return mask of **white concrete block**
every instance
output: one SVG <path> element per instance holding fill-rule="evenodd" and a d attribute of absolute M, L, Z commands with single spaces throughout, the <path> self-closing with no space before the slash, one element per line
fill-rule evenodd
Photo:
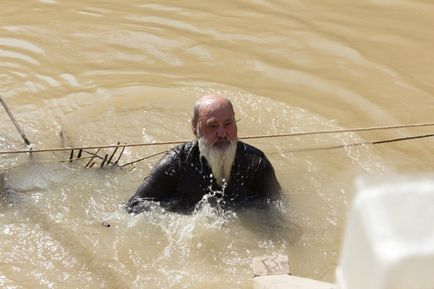
<path fill-rule="evenodd" d="M 397 176 L 390 178 L 383 176 L 376 180 L 369 179 L 359 180 L 358 189 L 348 219 L 338 266 L 336 272 L 336 280 L 340 289 L 430 289 L 434 288 L 434 175 L 428 176 Z"/>

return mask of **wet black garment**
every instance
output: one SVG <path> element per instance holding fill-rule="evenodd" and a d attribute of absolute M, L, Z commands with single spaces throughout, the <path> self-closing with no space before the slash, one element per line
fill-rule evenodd
<path fill-rule="evenodd" d="M 223 189 L 218 186 L 206 159 L 200 155 L 197 141 L 193 141 L 178 146 L 172 149 L 161 159 L 127 203 L 126 208 L 129 213 L 139 213 L 147 209 L 143 204 L 147 201 L 159 201 L 162 206 L 171 211 L 189 212 L 193 210 L 195 205 L 207 194 L 215 194 L 213 198 L 226 208 L 232 208 L 260 202 L 266 202 L 276 199 L 280 196 L 280 186 L 276 178 L 273 167 L 262 151 L 238 140 L 234 163 L 232 167 L 230 180 Z"/>

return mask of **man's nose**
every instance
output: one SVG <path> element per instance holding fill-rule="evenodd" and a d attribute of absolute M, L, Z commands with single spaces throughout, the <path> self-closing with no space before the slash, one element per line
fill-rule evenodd
<path fill-rule="evenodd" d="M 219 126 L 218 130 L 217 131 L 217 137 L 226 137 L 227 134 L 225 128 L 223 126 Z"/>

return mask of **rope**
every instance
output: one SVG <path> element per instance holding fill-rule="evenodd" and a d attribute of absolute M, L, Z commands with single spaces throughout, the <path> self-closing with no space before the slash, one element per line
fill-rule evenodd
<path fill-rule="evenodd" d="M 238 138 L 240 139 L 258 139 L 284 137 L 297 136 L 313 135 L 337 133 L 354 132 L 366 131 L 381 130 L 405 128 L 434 126 L 434 123 L 417 123 L 415 124 L 406 124 L 398 125 L 380 126 L 368 127 L 354 128 L 330 130 L 318 131 L 272 134 L 260 135 L 244 136 Z M 178 141 L 167 141 L 148 143 L 117 144 L 105 145 L 94 145 L 88 146 L 55 148 L 35 149 L 32 148 L 24 150 L 0 151 L 0 155 L 7 154 L 33 153 L 52 152 L 79 150 L 102 149 L 124 147 L 137 147 L 148 146 L 171 145 L 183 143 L 190 141 L 191 140 L 180 140 Z M 395 140 L 390 140 L 374 142 L 366 142 L 366 144 L 373 144 L 419 138 L 432 136 L 430 135 L 424 135 L 422 136 L 412 136 Z M 339 148 L 344 146 L 335 146 Z M 359 144 L 365 144 L 364 142 Z"/>
<path fill-rule="evenodd" d="M 277 137 L 300 136 L 310 135 L 327 134 L 335 133 L 356 132 L 365 131 L 380 130 L 395 129 L 406 128 L 419 127 L 434 126 L 434 123 L 418 123 L 414 124 L 407 124 L 397 125 L 381 126 L 367 127 L 355 128 L 341 129 L 331 130 L 317 131 L 305 132 L 283 133 L 279 134 L 257 135 L 240 137 L 240 139 L 247 139 L 266 138 Z"/>
<path fill-rule="evenodd" d="M 66 151 L 77 150 L 104 149 L 110 148 L 125 147 L 130 147 L 151 146 L 175 144 L 185 143 L 191 140 L 180 140 L 178 141 L 155 142 L 153 143 L 143 143 L 123 144 L 101 145 L 84 146 L 76 147 L 55 148 L 37 149 L 20 150 L 10 151 L 0 151 L 0 155 L 3 154 L 9 154 L 30 153 L 53 152 Z"/>
<path fill-rule="evenodd" d="M 145 160 L 167 152 L 168 151 L 164 151 L 160 152 L 147 156 L 141 158 L 137 160 L 124 164 L 120 166 L 122 168 L 129 165 L 139 162 L 143 160 Z"/>
<path fill-rule="evenodd" d="M 422 135 L 410 136 L 398 138 L 384 140 L 372 141 L 359 142 L 347 144 L 331 146 L 320 147 L 316 148 L 310 148 L 304 149 L 290 150 L 290 152 L 305 152 L 309 151 L 328 150 L 342 148 L 357 146 L 364 145 L 372 145 L 389 143 L 403 141 L 426 138 L 430 137 L 434 137 L 434 133 L 432 134 L 426 134 Z"/>

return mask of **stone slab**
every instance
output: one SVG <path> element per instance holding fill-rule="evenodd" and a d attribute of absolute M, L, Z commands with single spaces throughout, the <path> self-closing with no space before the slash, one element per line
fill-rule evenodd
<path fill-rule="evenodd" d="M 253 272 L 254 276 L 260 276 L 280 274 L 282 275 L 289 274 L 289 268 L 288 257 L 284 255 L 276 255 L 272 256 L 255 257 L 253 260 Z"/>
<path fill-rule="evenodd" d="M 315 280 L 306 278 L 299 277 L 288 275 L 269 275 L 267 276 L 258 276 L 253 278 L 253 289 L 338 289 L 337 285 L 330 283 Z"/>

